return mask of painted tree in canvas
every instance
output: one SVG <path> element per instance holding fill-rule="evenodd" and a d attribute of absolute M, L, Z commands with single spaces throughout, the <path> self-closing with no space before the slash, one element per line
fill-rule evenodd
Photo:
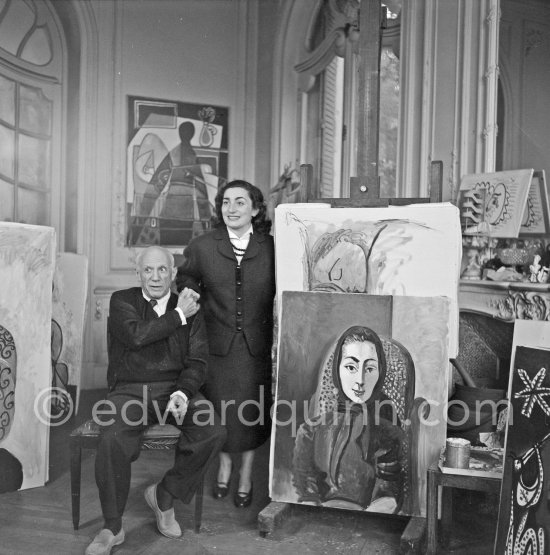
<path fill-rule="evenodd" d="M 380 208 L 331 208 L 326 205 L 283 204 L 276 208 L 275 221 L 276 273 L 279 308 L 281 291 L 318 291 L 386 295 L 445 296 L 451 300 L 451 310 L 449 315 L 451 354 L 455 357 L 458 346 L 458 309 L 457 292 L 462 252 L 462 242 L 458 209 L 454 205 L 442 203 Z"/>
<path fill-rule="evenodd" d="M 303 263 L 306 270 L 307 290 L 314 291 L 327 291 L 353 293 L 375 293 L 386 283 L 398 284 L 394 278 L 400 267 L 405 266 L 411 259 L 412 254 L 407 248 L 414 235 L 430 228 L 420 222 L 396 219 L 371 222 L 361 222 L 360 226 L 350 224 L 350 227 L 324 232 L 317 239 L 315 233 L 308 232 L 308 227 L 305 222 L 295 221 L 300 227 L 300 233 L 304 247 L 304 256 Z"/>

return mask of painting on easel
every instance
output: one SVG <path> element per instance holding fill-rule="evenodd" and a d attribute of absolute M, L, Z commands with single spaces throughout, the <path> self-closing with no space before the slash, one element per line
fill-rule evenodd
<path fill-rule="evenodd" d="M 280 307 L 280 294 L 284 291 L 326 291 L 383 295 L 444 296 L 450 298 L 451 306 L 449 317 L 451 352 L 455 357 L 458 346 L 458 313 L 457 294 L 462 246 L 458 208 L 448 203 L 440 203 L 378 208 L 332 208 L 328 205 L 281 205 L 276 208 L 275 230 L 277 285 Z"/>
<path fill-rule="evenodd" d="M 550 477 L 550 352 L 548 348 L 550 336 L 550 322 L 530 322 L 527 326 L 514 333 L 515 348 L 511 367 L 509 393 L 510 405 L 505 445 L 504 471 L 499 512 L 495 553 L 530 553 L 534 555 L 546 555 L 550 544 L 550 501 L 548 497 Z M 523 338 L 517 338 L 518 334 L 522 334 Z"/>
<path fill-rule="evenodd" d="M 445 405 L 447 396 L 449 327 L 449 300 L 444 298 L 365 295 L 324 292 L 283 292 L 278 351 L 278 365 L 275 424 L 271 438 L 270 495 L 276 501 L 392 514 L 413 515 L 425 513 L 426 468 L 437 461 L 446 436 Z"/>

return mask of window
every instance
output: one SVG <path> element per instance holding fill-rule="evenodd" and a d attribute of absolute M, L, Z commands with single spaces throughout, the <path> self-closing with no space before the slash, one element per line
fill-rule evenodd
<path fill-rule="evenodd" d="M 349 177 L 357 175 L 355 143 L 358 99 L 361 92 L 357 90 L 357 71 L 358 9 L 360 4 L 355 2 L 337 3 L 325 0 L 317 13 L 309 39 L 310 59 L 296 66 L 297 72 L 304 71 L 314 74 L 315 79 L 303 102 L 306 112 L 307 128 L 305 132 L 303 161 L 314 165 L 314 174 L 319 177 L 319 190 L 322 197 L 349 197 Z M 383 3 L 386 13 L 381 52 L 380 72 L 379 161 L 380 193 L 382 197 L 396 196 L 397 152 L 399 112 L 399 76 L 400 2 Z M 343 25 L 344 18 L 348 22 Z"/>
<path fill-rule="evenodd" d="M 43 225 L 59 224 L 60 185 L 54 188 L 53 183 L 59 184 L 60 122 L 61 82 L 60 40 L 46 2 L 18 0 L 0 0 L 0 220 Z"/>

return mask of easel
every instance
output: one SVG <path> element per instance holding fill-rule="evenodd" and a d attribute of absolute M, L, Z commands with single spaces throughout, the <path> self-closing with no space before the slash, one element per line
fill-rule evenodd
<path fill-rule="evenodd" d="M 306 164 L 300 166 L 300 186 L 306 197 L 308 202 L 317 202 L 330 203 L 332 207 L 386 207 L 392 205 L 400 206 L 419 203 L 442 202 L 442 161 L 431 162 L 430 174 L 429 197 L 413 198 L 380 198 L 380 185 L 378 173 L 379 133 L 379 84 L 382 31 L 385 25 L 385 15 L 380 0 L 362 0 L 360 10 L 360 24 L 359 53 L 361 64 L 358 74 L 359 78 L 359 90 L 364 92 L 358 112 L 359 118 L 357 141 L 357 170 L 360 177 L 350 177 L 350 198 L 316 198 L 313 185 L 313 166 Z M 291 511 L 291 503 L 272 502 L 258 514 L 259 533 L 263 537 L 276 530 Z M 401 553 L 419 553 L 425 532 L 426 518 L 412 516 L 402 535 L 400 549 Z"/>

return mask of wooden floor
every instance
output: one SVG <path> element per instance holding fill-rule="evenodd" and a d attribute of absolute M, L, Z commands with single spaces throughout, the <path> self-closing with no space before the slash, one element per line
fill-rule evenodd
<path fill-rule="evenodd" d="M 193 503 L 186 505 L 176 501 L 176 516 L 185 533 L 181 539 L 174 540 L 163 537 L 157 531 L 153 515 L 143 499 L 143 492 L 146 486 L 160 479 L 171 462 L 172 453 L 144 451 L 133 465 L 132 487 L 123 521 L 126 537 L 124 544 L 112 550 L 114 555 L 147 554 L 179 555 L 218 554 L 236 555 L 269 554 L 295 555 L 344 553 L 354 555 L 399 554 L 400 536 L 408 520 L 352 512 L 296 506 L 278 530 L 264 538 L 258 534 L 257 513 L 269 503 L 267 477 L 269 445 L 265 444 L 259 450 L 253 478 L 254 486 L 254 502 L 248 509 L 235 509 L 230 496 L 222 501 L 215 500 L 209 495 L 216 468 L 209 469 L 204 501 L 203 523 L 200 534 L 193 533 Z M 65 425 L 52 429 L 50 441 L 50 481 L 43 487 L 0 495 L 0 555 L 33 555 L 37 554 L 68 555 L 82 554 L 103 523 L 93 473 L 93 452 L 85 453 L 82 466 L 81 522 L 79 530 L 74 532 L 71 519 L 68 436 L 71 430 L 90 416 L 92 403 L 103 396 L 102 391 L 85 391 L 82 396 L 80 413 Z M 492 536 L 495 524 L 475 516 L 469 522 L 457 522 L 456 534 L 447 553 L 477 555 L 492 553 Z"/>

